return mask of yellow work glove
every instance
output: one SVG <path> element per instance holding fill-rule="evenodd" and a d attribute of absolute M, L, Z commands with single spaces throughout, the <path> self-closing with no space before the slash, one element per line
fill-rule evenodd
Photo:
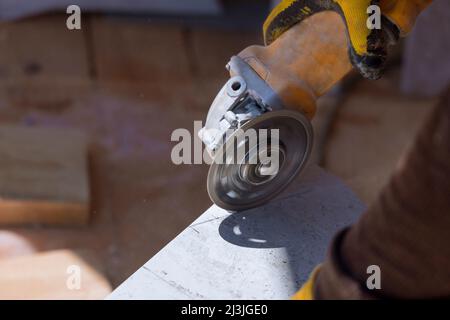
<path fill-rule="evenodd" d="M 316 277 L 320 269 L 320 265 L 314 269 L 309 278 L 304 284 L 300 290 L 291 298 L 294 300 L 314 300 L 314 286 Z"/>
<path fill-rule="evenodd" d="M 349 43 L 349 55 L 352 63 L 365 78 L 376 79 L 380 77 L 386 61 L 388 45 L 393 42 L 395 43 L 400 35 L 404 35 L 410 30 L 418 14 L 433 0 L 283 0 L 271 13 L 264 24 L 264 35 L 266 46 L 274 41 L 288 29 L 312 15 L 324 11 L 335 11 L 342 17 L 347 27 Z M 372 24 L 376 19 L 377 12 L 380 25 Z"/>

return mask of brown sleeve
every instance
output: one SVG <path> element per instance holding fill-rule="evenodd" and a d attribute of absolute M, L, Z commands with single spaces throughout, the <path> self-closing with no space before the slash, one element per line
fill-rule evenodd
<path fill-rule="evenodd" d="M 403 158 L 388 184 L 382 191 L 376 202 L 372 204 L 355 225 L 336 236 L 330 249 L 329 255 L 317 277 L 315 288 L 315 297 L 321 299 L 412 298 L 450 298 L 450 89 L 438 106 L 433 111 L 420 131 L 407 155 Z M 368 290 L 366 284 L 368 276 L 367 269 L 371 265 L 378 265 L 381 271 L 381 290 Z"/>

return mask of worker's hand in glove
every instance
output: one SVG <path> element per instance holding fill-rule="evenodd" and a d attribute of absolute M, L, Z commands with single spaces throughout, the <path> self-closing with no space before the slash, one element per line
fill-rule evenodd
<path fill-rule="evenodd" d="M 433 0 L 284 0 L 271 12 L 264 25 L 264 34 L 266 45 L 274 41 L 288 29 L 312 15 L 324 11 L 334 11 L 340 14 L 346 24 L 348 35 L 350 60 L 363 76 L 370 79 L 376 79 L 380 77 L 386 61 L 388 44 L 397 42 L 398 37 L 407 34 L 411 29 L 418 15 Z"/>

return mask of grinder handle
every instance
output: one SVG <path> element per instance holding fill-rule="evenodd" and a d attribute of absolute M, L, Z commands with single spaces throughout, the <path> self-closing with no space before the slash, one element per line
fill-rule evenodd
<path fill-rule="evenodd" d="M 305 18 L 285 31 L 266 47 L 260 46 L 250 46 L 239 54 L 278 94 L 286 107 L 299 109 L 305 113 L 307 117 L 312 118 L 315 112 L 315 100 L 326 92 L 353 68 L 348 54 L 347 27 L 344 21 L 336 11 L 321 11 Z M 419 14 L 431 4 L 433 0 L 381 0 L 380 3 L 384 18 L 392 23 L 392 30 L 381 38 L 395 38 L 395 35 L 406 36 L 411 30 Z M 297 20 L 299 16 L 289 17 L 284 17 L 289 25 L 290 20 Z M 346 0 L 333 0 L 334 2 L 344 4 Z M 289 4 L 294 4 L 294 0 L 283 0 Z"/>
<path fill-rule="evenodd" d="M 316 99 L 326 93 L 329 89 L 352 69 L 352 65 L 348 57 L 346 31 L 345 24 L 337 13 L 330 11 L 325 11 L 311 16 L 301 23 L 295 25 L 281 35 L 278 39 L 267 46 L 251 46 L 245 49 L 238 55 L 252 67 L 260 77 L 266 81 L 279 96 L 285 107 L 301 111 L 310 119 L 314 116 Z"/>

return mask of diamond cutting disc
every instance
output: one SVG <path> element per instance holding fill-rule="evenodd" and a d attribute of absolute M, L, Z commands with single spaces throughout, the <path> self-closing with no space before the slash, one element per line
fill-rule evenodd
<path fill-rule="evenodd" d="M 235 212 L 253 208 L 263 205 L 283 191 L 298 174 L 304 166 L 311 152 L 313 136 L 311 124 L 301 113 L 289 110 L 268 112 L 249 121 L 229 137 L 227 141 L 233 141 L 237 143 L 225 143 L 216 154 L 215 161 L 211 164 L 208 175 L 207 187 L 210 198 L 218 206 L 229 211 Z M 257 132 L 262 132 L 258 129 L 278 129 L 279 138 L 277 143 L 273 143 L 270 137 L 264 144 L 260 139 L 251 144 L 245 137 L 249 129 L 253 129 Z M 268 155 L 274 155 L 274 152 L 278 152 L 278 166 L 272 166 L 267 161 Z"/>

